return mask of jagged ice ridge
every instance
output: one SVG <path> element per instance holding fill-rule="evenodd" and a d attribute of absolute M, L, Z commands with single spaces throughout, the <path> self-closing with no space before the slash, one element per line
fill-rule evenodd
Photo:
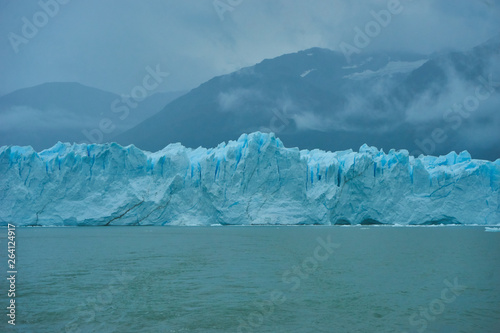
<path fill-rule="evenodd" d="M 358 152 L 348 151 L 330 152 L 285 147 L 275 135 L 256 132 L 210 149 L 203 148 L 189 149 L 176 142 L 155 153 L 140 150 L 132 145 L 125 147 L 115 144 L 77 144 L 59 143 L 51 148 L 38 153 L 30 147 L 5 146 L 0 148 L 0 224 L 34 225 L 135 225 L 294 224 L 475 224 L 491 225 L 500 224 L 500 158 L 494 162 L 472 159 L 468 152 L 450 153 L 445 156 L 410 156 L 407 150 L 385 152 L 363 144 Z"/>

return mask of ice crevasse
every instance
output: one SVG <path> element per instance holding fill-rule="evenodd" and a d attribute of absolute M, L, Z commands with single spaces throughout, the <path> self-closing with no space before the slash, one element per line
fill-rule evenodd
<path fill-rule="evenodd" d="M 160 151 L 153 153 L 141 150 L 132 145 L 125 147 L 115 144 L 77 144 L 59 143 L 47 150 L 36 152 L 30 147 L 4 146 L 0 148 L 0 225 L 11 223 L 21 226 L 78 225 L 159 225 L 342 224 L 469 224 L 492 225 L 500 224 L 500 158 L 495 161 L 473 160 L 467 151 L 457 154 L 452 152 L 444 156 L 410 156 L 406 150 L 384 152 L 364 144 L 357 153 L 351 150 L 332 152 L 288 148 L 273 134 L 255 133 L 241 135 L 238 140 L 220 144 L 215 148 L 187 148 L 178 143 L 169 145 Z"/>

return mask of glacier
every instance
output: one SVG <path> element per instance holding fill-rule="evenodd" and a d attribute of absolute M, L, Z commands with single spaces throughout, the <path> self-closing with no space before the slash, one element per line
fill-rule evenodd
<path fill-rule="evenodd" d="M 500 225 L 500 158 L 493 162 L 473 159 L 467 151 L 439 156 L 410 156 L 407 150 L 391 150 L 387 153 L 365 144 L 356 152 L 352 150 L 334 152 L 288 148 L 272 133 L 242 134 L 238 140 L 220 144 L 215 148 L 186 148 L 179 143 L 171 144 L 157 152 L 144 151 L 132 145 L 124 147 L 117 144 L 80 144 L 58 143 L 50 149 L 37 152 L 30 147 L 0 146 L 0 226 L 10 223 L 20 226 L 131 225 L 300 225 L 304 224 L 339 225 L 369 224 L 414 225 L 455 224 Z"/>

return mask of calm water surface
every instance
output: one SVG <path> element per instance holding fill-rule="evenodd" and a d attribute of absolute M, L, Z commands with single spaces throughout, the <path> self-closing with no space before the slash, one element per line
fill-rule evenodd
<path fill-rule="evenodd" d="M 484 232 L 484 227 L 274 227 L 92 227 L 70 228 L 17 228 L 16 326 L 7 325 L 6 309 L 0 323 L 0 332 L 300 332 L 500 332 L 500 232 Z M 3 276 L 7 276 L 7 229 L 0 228 L 0 266 Z M 8 304 L 7 293 L 8 285 L 4 277 L 0 300 L 4 310 Z"/>

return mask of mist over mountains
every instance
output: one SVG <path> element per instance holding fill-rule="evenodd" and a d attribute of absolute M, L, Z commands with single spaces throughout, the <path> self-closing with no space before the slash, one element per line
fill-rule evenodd
<path fill-rule="evenodd" d="M 74 83 L 51 83 L 19 90 L 0 98 L 0 144 L 30 145 L 38 150 L 52 146 L 58 141 L 103 143 L 115 141 L 123 145 L 133 144 L 142 149 L 156 151 L 171 143 L 179 142 L 188 147 L 211 147 L 253 131 L 274 132 L 290 147 L 296 146 L 302 149 L 318 148 L 331 151 L 351 148 L 357 150 L 363 143 L 385 149 L 407 149 L 414 155 L 424 154 L 436 155 L 467 150 L 476 158 L 494 160 L 500 156 L 500 113 L 499 83 L 500 77 L 500 37 L 497 36 L 467 51 L 449 51 L 430 55 L 396 52 L 363 52 L 351 55 L 349 63 L 342 53 L 320 48 L 313 48 L 267 60 L 226 75 L 215 77 L 187 93 L 166 93 L 149 96 L 124 112 L 124 97 Z"/>
<path fill-rule="evenodd" d="M 256 130 L 274 132 L 289 146 L 311 149 L 318 148 L 327 150 L 356 149 L 364 143 L 386 149 L 397 148 L 407 149 L 414 154 L 443 154 L 453 150 L 468 150 L 477 158 L 496 159 L 500 154 L 498 130 L 500 123 L 498 91 L 500 39 L 496 37 L 466 52 L 449 51 L 428 56 L 406 53 L 363 53 L 354 56 L 348 65 L 342 53 L 320 48 L 314 48 L 266 60 L 254 66 L 212 79 L 166 106 L 162 111 L 130 130 L 115 137 L 120 144 L 134 144 L 141 148 L 154 151 L 172 142 L 180 142 L 189 147 L 214 146 L 221 142 L 236 138 L 242 133 Z"/>
<path fill-rule="evenodd" d="M 49 148 L 59 141 L 66 142 L 106 142 L 111 140 L 113 136 L 131 128 L 155 114 L 171 101 L 184 93 L 180 92 L 155 93 L 138 102 L 132 103 L 119 95 L 73 82 L 52 82 L 18 90 L 0 97 L 0 145 L 29 145 L 38 150 Z"/>

